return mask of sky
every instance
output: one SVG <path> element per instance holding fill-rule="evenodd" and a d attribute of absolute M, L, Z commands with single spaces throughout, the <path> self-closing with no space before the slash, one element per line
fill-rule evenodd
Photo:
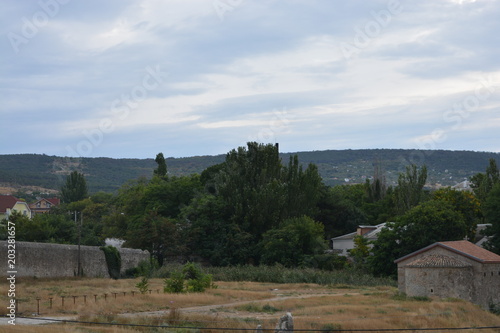
<path fill-rule="evenodd" d="M 4 0 L 0 12 L 0 154 L 30 153 L 77 157 L 152 158 L 161 151 L 166 158 L 224 154 L 248 142 L 279 143 L 281 152 L 292 152 L 335 149 L 434 149 L 500 152 L 500 2 L 491 0 L 364 1 L 354 0 L 46 0 L 32 1 Z"/>

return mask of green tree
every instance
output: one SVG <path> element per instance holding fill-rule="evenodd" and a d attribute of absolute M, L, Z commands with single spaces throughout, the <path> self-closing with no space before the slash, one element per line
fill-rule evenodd
<path fill-rule="evenodd" d="M 263 239 L 261 243 L 262 253 L 262 263 L 269 264 L 279 263 L 291 267 L 296 266 L 304 262 L 306 256 L 322 253 L 325 249 L 325 243 L 323 237 L 323 225 L 306 216 L 293 218 L 284 221 L 282 225 L 278 228 L 269 230 L 263 235 Z"/>
<path fill-rule="evenodd" d="M 61 189 L 61 201 L 64 203 L 71 203 L 77 201 L 82 200 L 88 197 L 88 190 L 85 178 L 83 174 L 76 172 L 78 171 L 74 171 L 68 175 L 66 179 L 65 185 Z"/>
<path fill-rule="evenodd" d="M 299 162 L 297 154 L 290 157 L 288 166 L 284 167 L 282 171 L 282 179 L 281 183 L 285 185 L 285 201 L 282 213 L 281 219 L 292 217 L 297 217 L 303 215 L 314 216 L 317 212 L 317 204 L 320 198 L 320 189 L 322 185 L 322 179 L 315 164 L 309 164 L 305 171 L 303 169 Z"/>
<path fill-rule="evenodd" d="M 491 190 L 488 195 L 485 201 L 483 209 L 485 218 L 485 222 L 492 225 L 486 229 L 486 234 L 491 237 L 487 242 L 486 247 L 493 252 L 500 254 L 500 183 L 496 183 Z"/>
<path fill-rule="evenodd" d="M 183 239 L 180 237 L 178 225 L 173 220 L 159 215 L 154 211 L 150 211 L 148 214 L 128 224 L 128 229 L 125 238 L 124 246 L 146 250 L 150 251 L 151 258 L 157 260 L 160 266 L 163 265 L 164 259 L 169 255 L 176 255 L 183 252 Z"/>
<path fill-rule="evenodd" d="M 449 188 L 443 188 L 436 191 L 432 194 L 432 200 L 443 201 L 451 205 L 455 211 L 459 212 L 463 216 L 467 231 L 466 229 L 467 238 L 474 243 L 477 226 L 482 216 L 480 203 L 474 194 L 466 191 L 460 191 Z"/>
<path fill-rule="evenodd" d="M 395 223 L 388 224 L 379 234 L 378 238 L 374 243 L 373 251 L 374 256 L 370 258 L 370 265 L 374 273 L 378 275 L 395 275 L 396 271 L 396 266 L 393 262 L 398 258 L 439 241 L 450 241 L 464 239 L 467 232 L 466 224 L 463 217 L 459 212 L 455 211 L 451 205 L 445 202 L 435 201 L 427 201 L 411 209 L 405 214 Z"/>
<path fill-rule="evenodd" d="M 359 225 L 366 224 L 367 220 L 366 216 L 362 209 L 362 202 L 363 190 L 361 186 L 355 185 L 350 186 L 336 186 L 332 188 L 324 186 L 318 191 L 320 198 L 317 204 L 318 211 L 314 218 L 323 224 L 326 239 L 328 239 L 351 232 Z"/>
<path fill-rule="evenodd" d="M 167 167 L 166 160 L 164 157 L 163 152 L 162 154 L 161 152 L 156 155 L 155 162 L 157 163 L 157 167 L 154 171 L 154 175 L 159 177 L 161 178 L 165 178 L 167 175 Z"/>
<path fill-rule="evenodd" d="M 484 202 L 494 185 L 498 184 L 500 181 L 500 172 L 497 166 L 495 159 L 491 158 L 487 167 L 485 173 L 479 173 L 475 175 L 470 178 L 472 188 L 476 196 L 480 201 L 480 202 Z"/>
<path fill-rule="evenodd" d="M 217 195 L 221 196 L 231 211 L 230 218 L 232 222 L 240 225 L 242 229 L 258 238 L 267 230 L 279 224 L 285 199 L 283 186 L 280 181 L 282 167 L 277 147 L 273 145 L 266 145 L 250 142 L 247 149 L 243 147 L 231 151 L 227 154 L 224 167 L 218 174 L 216 178 Z"/>
<path fill-rule="evenodd" d="M 354 247 L 351 251 L 350 249 L 350 254 L 354 260 L 354 264 L 358 267 L 363 267 L 366 262 L 370 254 L 370 250 L 369 243 L 368 239 L 362 236 L 358 235 L 357 234 L 354 238 Z"/>
<path fill-rule="evenodd" d="M 54 229 L 46 219 L 41 220 L 35 216 L 35 218 L 31 219 L 21 213 L 16 211 L 12 213 L 9 217 L 9 221 L 15 223 L 16 229 L 16 241 L 43 242 L 49 242 L 54 232 Z"/>
<path fill-rule="evenodd" d="M 252 239 L 251 235 L 243 230 L 237 223 L 231 222 L 230 217 L 230 209 L 222 197 L 209 194 L 196 196 L 191 202 L 191 204 L 182 209 L 182 219 L 187 221 L 190 225 L 188 239 L 190 248 L 194 255 L 198 255 L 208 260 L 212 265 L 221 266 L 234 265 L 247 263 L 253 251 Z"/>
<path fill-rule="evenodd" d="M 10 220 L 16 224 L 16 240 L 22 241 L 67 244 L 75 244 L 77 239 L 76 226 L 67 214 L 40 214 L 36 215 L 31 219 L 18 212 L 15 212 L 10 215 Z"/>
<path fill-rule="evenodd" d="M 406 167 L 406 172 L 399 175 L 397 187 L 395 189 L 395 202 L 397 213 L 401 215 L 420 203 L 422 200 L 424 195 L 423 188 L 426 182 L 427 176 L 427 169 L 425 165 L 418 170 L 417 165 L 412 164 Z"/>

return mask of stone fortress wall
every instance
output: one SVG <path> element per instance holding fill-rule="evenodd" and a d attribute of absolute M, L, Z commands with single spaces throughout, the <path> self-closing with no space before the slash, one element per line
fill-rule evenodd
<path fill-rule="evenodd" d="M 16 253 L 15 262 L 16 277 L 35 277 L 40 278 L 71 277 L 76 276 L 78 271 L 78 245 L 70 245 L 28 242 L 17 241 L 15 244 Z M 80 251 L 81 266 L 83 271 L 83 275 L 89 277 L 109 277 L 108 269 L 104 253 L 98 246 L 81 246 Z M 119 249 L 121 260 L 121 271 L 122 273 L 129 268 L 136 267 L 140 261 L 149 260 L 149 252 L 141 250 L 124 248 Z M 8 276 L 7 272 L 12 270 L 8 265 L 8 245 L 7 241 L 0 241 L 0 258 L 3 268 L 0 273 L 0 276 Z"/>

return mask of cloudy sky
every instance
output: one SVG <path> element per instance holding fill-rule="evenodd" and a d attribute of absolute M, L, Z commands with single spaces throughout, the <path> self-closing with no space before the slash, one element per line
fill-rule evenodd
<path fill-rule="evenodd" d="M 372 1 L 334 0 L 47 0 L 32 1 L 3 0 L 0 12 L 0 99 L 0 154 L 41 153 L 60 156 L 153 158 L 159 152 L 175 157 L 222 154 L 249 141 L 280 143 L 280 151 L 287 152 L 314 150 L 382 148 L 472 150 L 500 152 L 500 2 L 485 0 Z"/>

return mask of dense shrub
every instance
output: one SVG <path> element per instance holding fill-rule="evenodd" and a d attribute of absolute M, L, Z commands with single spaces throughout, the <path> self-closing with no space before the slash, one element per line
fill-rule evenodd
<path fill-rule="evenodd" d="M 217 287 L 212 283 L 212 275 L 204 273 L 199 265 L 192 263 L 188 263 L 183 266 L 181 271 L 177 270 L 173 270 L 169 275 L 169 277 L 164 280 L 164 292 L 170 293 L 193 292 L 202 292 L 206 290 L 204 289 Z"/>
<path fill-rule="evenodd" d="M 121 264 L 121 257 L 119 252 L 116 247 L 110 246 L 102 246 L 104 247 L 100 247 L 100 248 L 104 253 L 108 269 L 108 272 L 111 278 L 116 279 L 120 278 Z"/>

